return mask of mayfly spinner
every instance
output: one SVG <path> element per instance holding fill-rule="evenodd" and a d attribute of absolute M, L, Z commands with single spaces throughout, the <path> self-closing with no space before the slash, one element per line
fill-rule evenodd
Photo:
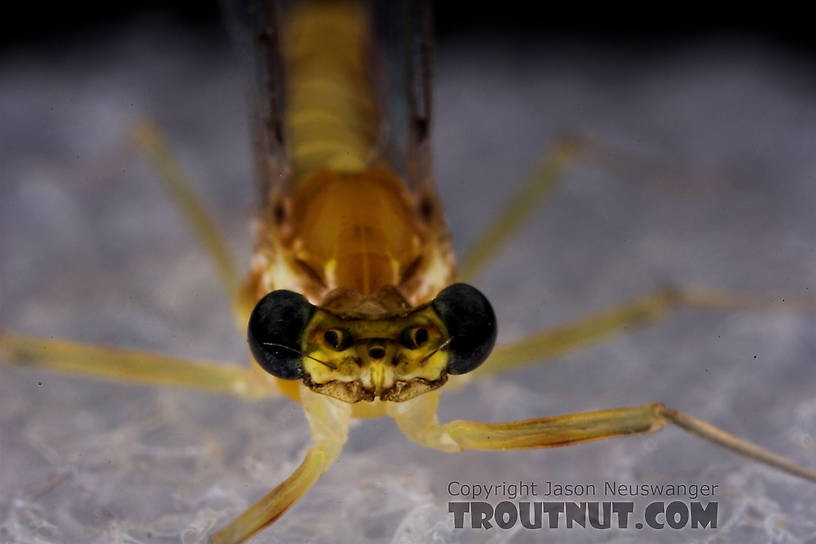
<path fill-rule="evenodd" d="M 380 13 L 383 3 L 307 1 L 281 5 L 273 1 L 242 6 L 232 22 L 248 31 L 257 71 L 256 162 L 263 195 L 255 249 L 247 279 L 240 281 L 220 234 L 185 183 L 155 128 L 146 124 L 139 129 L 141 140 L 176 202 L 207 249 L 230 296 L 254 360 L 252 369 L 176 360 L 148 353 L 116 350 L 10 332 L 0 332 L 2 358 L 13 363 L 138 383 L 189 387 L 256 400 L 283 394 L 302 405 L 313 440 L 300 466 L 287 479 L 210 538 L 213 543 L 241 543 L 277 519 L 308 490 L 341 454 L 351 419 L 389 416 L 409 440 L 445 452 L 556 447 L 633 434 L 652 433 L 671 423 L 699 437 L 815 483 L 815 472 L 660 403 L 501 423 L 456 420 L 442 425 L 435 414 L 441 391 L 504 370 L 650 322 L 679 307 L 728 309 L 769 307 L 773 298 L 667 288 L 571 325 L 495 348 L 497 325 L 491 303 L 469 283 L 458 283 L 450 240 L 430 173 L 431 71 L 430 9 L 427 2 Z M 515 231 L 582 146 L 581 141 L 563 141 L 520 196 L 507 207 L 463 261 L 457 277 L 467 282 Z"/>

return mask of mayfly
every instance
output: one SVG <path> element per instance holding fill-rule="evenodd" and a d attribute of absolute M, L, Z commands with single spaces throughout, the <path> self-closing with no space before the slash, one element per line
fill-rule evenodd
<path fill-rule="evenodd" d="M 183 362 L 145 353 L 114 351 L 93 346 L 4 332 L 0 338 L 4 359 L 17 363 L 141 383 L 186 386 L 256 400 L 282 394 L 302 404 L 313 441 L 297 471 L 212 537 L 212 542 L 242 542 L 277 519 L 316 482 L 340 455 L 351 418 L 391 417 L 410 440 L 444 452 L 555 447 L 632 434 L 651 433 L 670 422 L 696 435 L 805 479 L 816 480 L 815 473 L 660 403 L 503 423 L 460 421 L 440 424 L 435 413 L 440 391 L 649 322 L 680 306 L 724 309 L 767 305 L 766 298 L 676 289 L 663 290 L 554 332 L 547 331 L 492 350 L 498 328 L 491 304 L 473 285 L 458 283 L 449 238 L 430 173 L 430 17 L 427 3 L 407 7 L 400 17 L 383 20 L 366 6 L 349 2 L 305 2 L 284 6 L 271 2 L 247 7 L 258 73 L 257 162 L 262 195 L 255 252 L 246 282 L 240 282 L 219 235 L 181 178 L 158 135 L 148 124 L 140 129 L 142 143 L 161 170 L 164 181 L 210 253 L 248 339 L 254 362 L 251 369 Z M 531 211 L 531 204 L 545 192 L 579 150 L 581 142 L 563 142 L 523 193 L 513 201 L 462 262 L 457 277 L 469 281 Z"/>

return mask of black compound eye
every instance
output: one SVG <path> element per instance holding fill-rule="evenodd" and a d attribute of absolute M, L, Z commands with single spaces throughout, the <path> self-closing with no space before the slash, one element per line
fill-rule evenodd
<path fill-rule="evenodd" d="M 427 329 L 420 327 L 411 327 L 404 330 L 401 336 L 401 344 L 410 349 L 416 349 L 424 345 L 428 341 L 429 335 Z"/>
<path fill-rule="evenodd" d="M 260 300 L 251 314 L 248 326 L 248 340 L 252 354 L 260 366 L 273 375 L 282 379 L 297 379 L 303 376 L 301 346 L 302 335 L 315 310 L 315 306 L 311 304 L 300 294 L 285 290 L 279 290 L 268 293 Z"/>
<path fill-rule="evenodd" d="M 336 329 L 330 329 L 325 332 L 323 336 L 325 342 L 332 348 L 338 351 L 342 351 L 348 348 L 351 343 L 351 335 L 346 330 L 334 328 Z"/>
<path fill-rule="evenodd" d="M 456 283 L 442 290 L 430 305 L 444 323 L 451 338 L 448 348 L 450 358 L 447 365 L 447 372 L 451 374 L 462 374 L 472 371 L 487 359 L 495 343 L 497 332 L 495 314 L 487 298 L 475 288 L 463 283 Z"/>

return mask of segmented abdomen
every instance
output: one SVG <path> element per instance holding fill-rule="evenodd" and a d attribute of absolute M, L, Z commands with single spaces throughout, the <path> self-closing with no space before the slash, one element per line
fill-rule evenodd
<path fill-rule="evenodd" d="M 286 113 L 284 119 L 284 128 L 289 145 L 295 185 L 307 179 L 317 171 L 326 169 L 341 172 L 360 172 L 368 166 L 375 154 L 379 132 L 378 116 L 369 71 L 368 51 L 370 43 L 368 14 L 362 6 L 351 2 L 324 2 L 304 2 L 294 5 L 282 22 L 282 57 L 286 76 L 285 91 Z"/>

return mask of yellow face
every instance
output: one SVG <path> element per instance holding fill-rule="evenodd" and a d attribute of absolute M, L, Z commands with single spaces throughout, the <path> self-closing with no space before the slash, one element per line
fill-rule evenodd
<path fill-rule="evenodd" d="M 321 308 L 316 309 L 303 333 L 301 349 L 303 354 L 303 381 L 313 391 L 348 402 L 381 400 L 399 402 L 440 387 L 447 381 L 448 345 L 449 338 L 445 325 L 430 306 L 426 305 L 407 314 L 374 319 L 350 319 L 341 317 Z"/>
<path fill-rule="evenodd" d="M 462 374 L 472 371 L 486 360 L 496 340 L 495 315 L 488 300 L 474 287 L 456 282 L 443 290 L 431 301 L 412 309 L 396 287 L 383 287 L 371 295 L 364 295 L 354 290 L 337 288 L 317 308 L 302 295 L 288 290 L 272 291 L 263 297 L 252 312 L 248 325 L 248 344 L 259 366 L 281 380 L 300 380 L 313 391 L 350 403 L 379 400 L 393 402 L 405 401 L 442 386 L 447 380 L 448 374 Z"/>

